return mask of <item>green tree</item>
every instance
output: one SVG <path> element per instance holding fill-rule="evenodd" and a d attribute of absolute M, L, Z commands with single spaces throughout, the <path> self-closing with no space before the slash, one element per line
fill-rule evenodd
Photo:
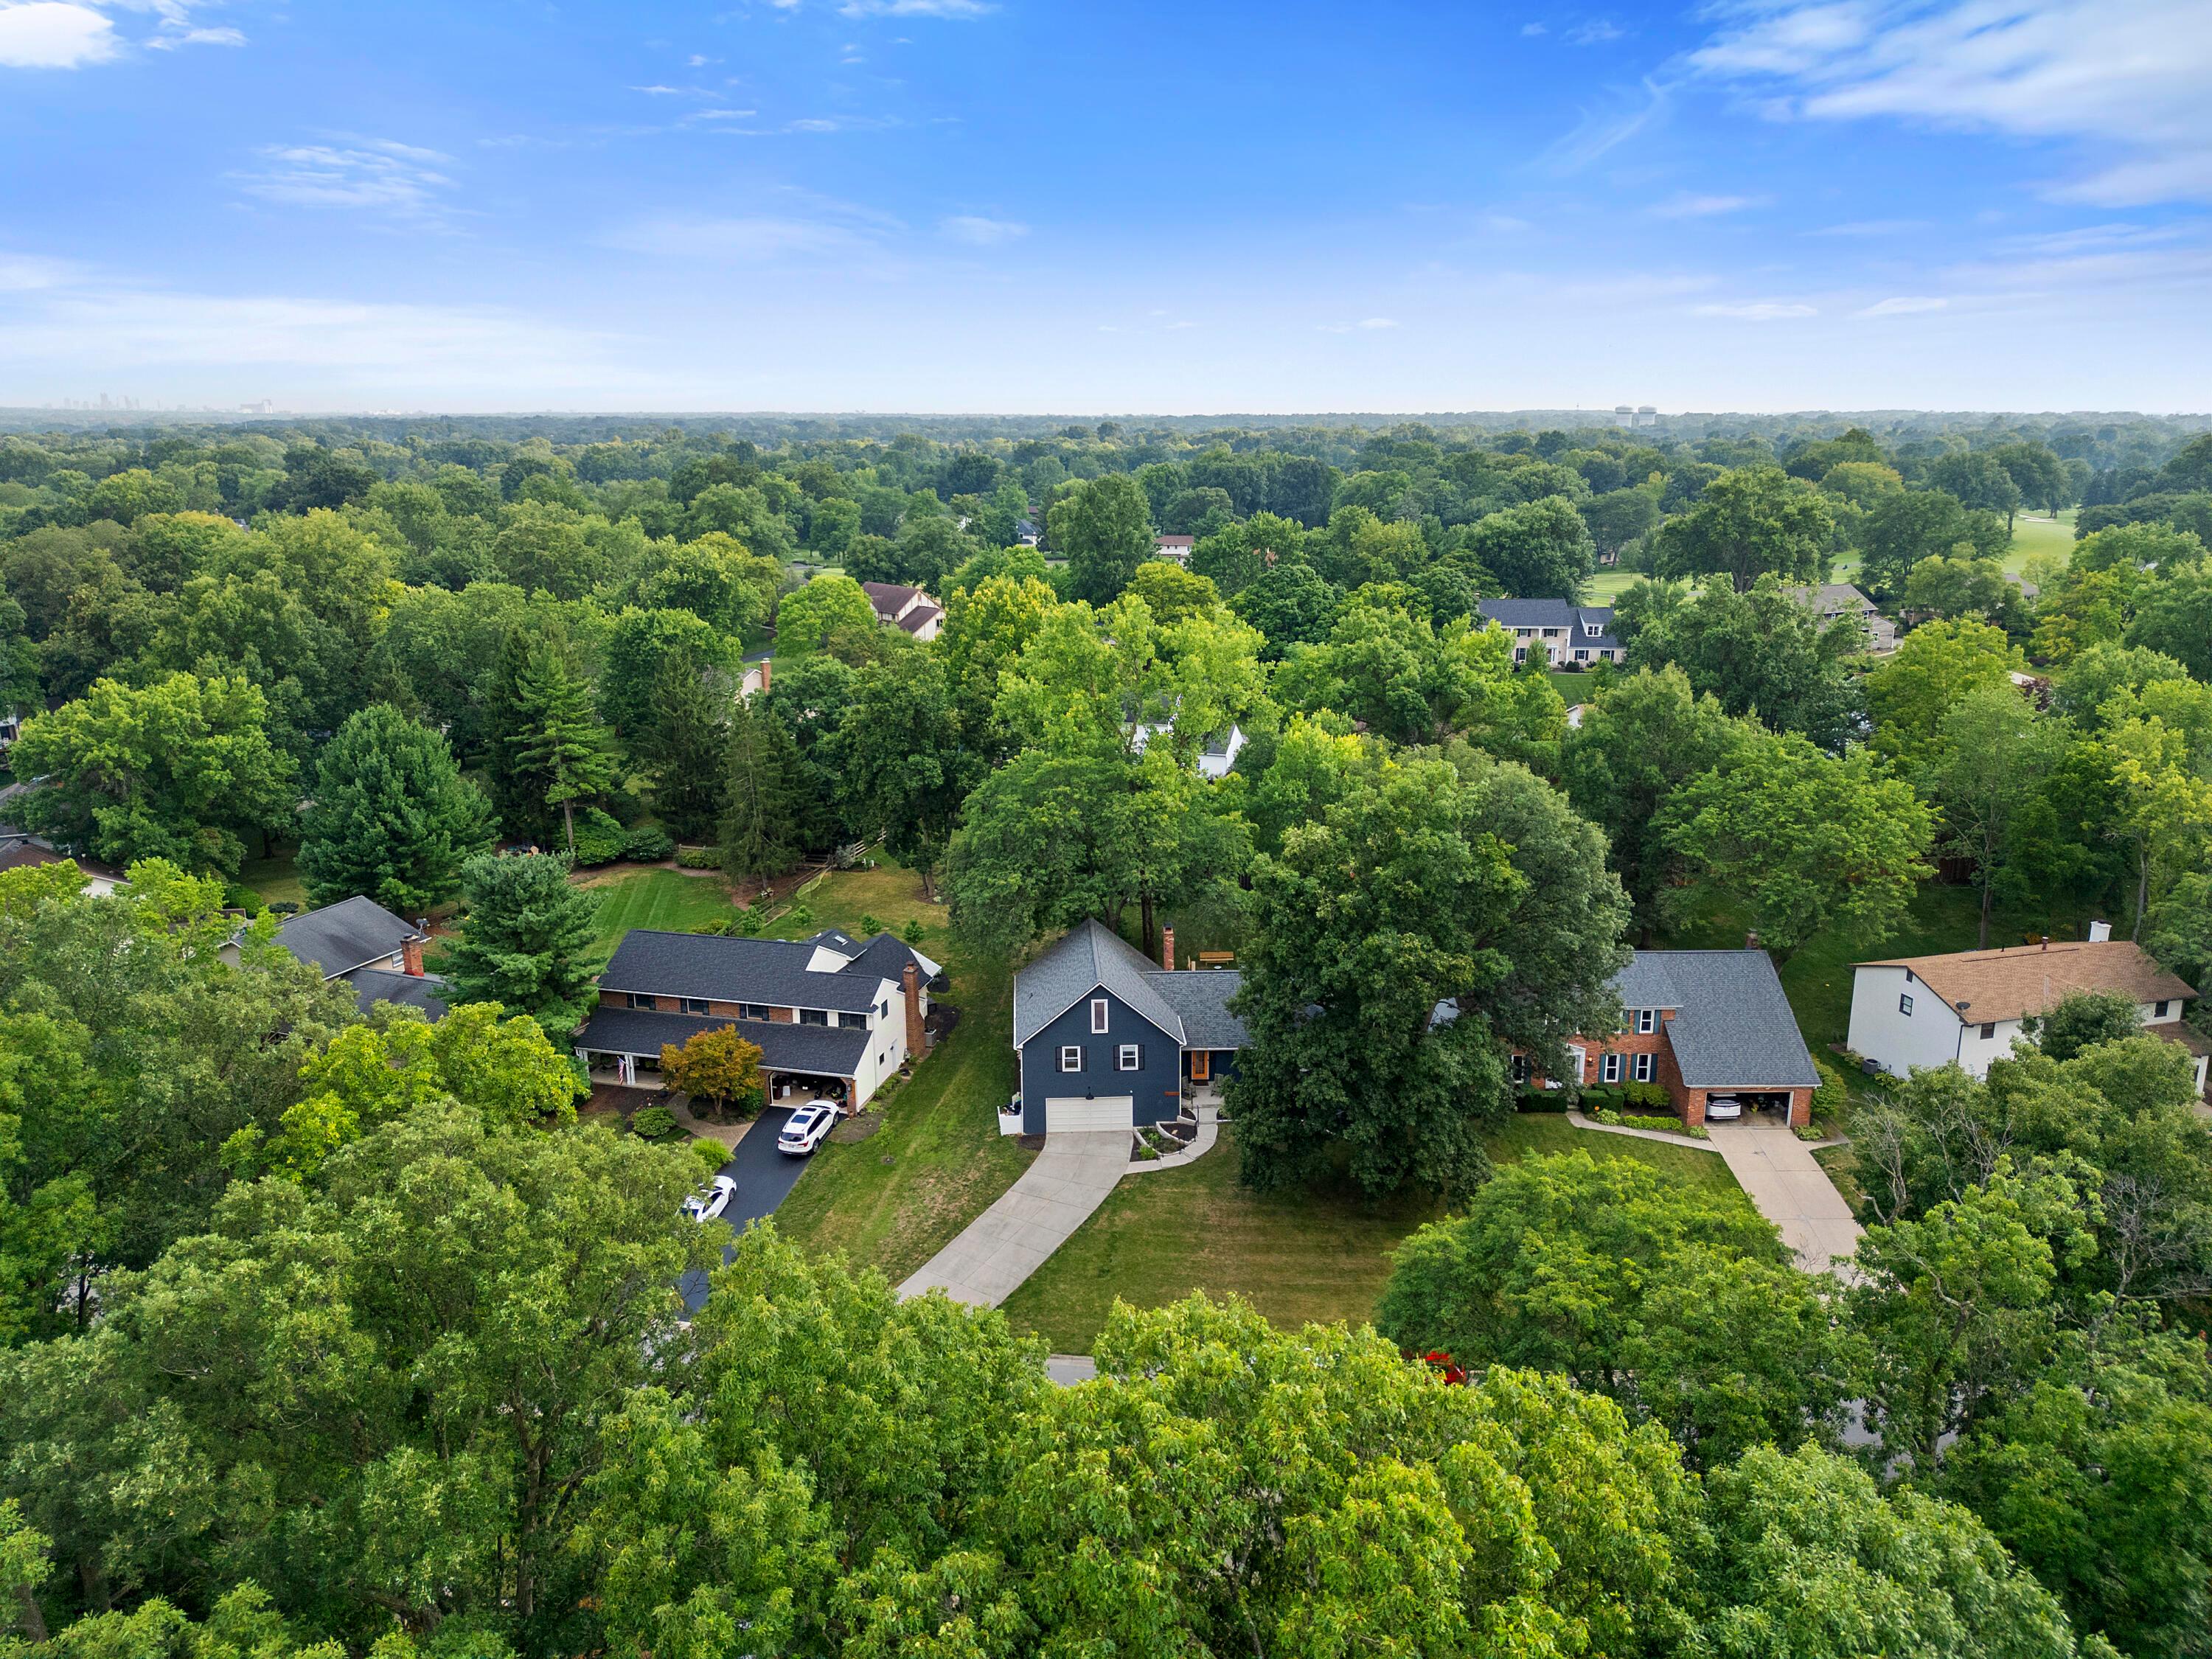
<path fill-rule="evenodd" d="M 2134 999 L 2121 992 L 2079 991 L 2063 996 L 2034 1022 L 2034 1034 L 2042 1053 L 2060 1062 L 2069 1060 L 2094 1044 L 2127 1040 L 2141 1034 L 2142 1026 Z"/>
<path fill-rule="evenodd" d="M 795 819 L 800 801 L 799 759 L 789 730 L 772 710 L 742 698 L 733 706 L 724 763 L 727 782 L 721 837 L 723 867 L 733 879 L 761 881 L 793 868 L 800 853 Z"/>
<path fill-rule="evenodd" d="M 1665 577 L 1727 575 L 1738 592 L 1747 592 L 1760 575 L 1772 573 L 1795 583 L 1817 581 L 1825 576 L 1834 519 L 1820 494 L 1771 465 L 1752 465 L 1728 471 L 1706 486 L 1694 507 L 1662 525 L 1655 545 L 1656 568 Z"/>
<path fill-rule="evenodd" d="M 696 1033 L 682 1045 L 664 1045 L 661 1054 L 663 1073 L 668 1085 L 696 1098 L 710 1101 L 719 1116 L 734 1100 L 747 1116 L 758 1110 L 765 1099 L 761 1048 L 739 1036 L 733 1026 L 721 1026 Z"/>
<path fill-rule="evenodd" d="M 578 799 L 591 800 L 604 792 L 614 781 L 614 763 L 606 732 L 594 714 L 589 686 L 570 672 L 564 653 L 551 641 L 541 641 L 529 649 L 515 685 L 517 721 L 508 746 L 512 763 L 533 788 L 542 784 L 544 802 L 560 807 L 568 851 L 574 854 L 574 808 Z"/>
<path fill-rule="evenodd" d="M 2002 514 L 2008 536 L 2011 533 L 2014 518 L 2022 500 L 2021 490 L 1997 451 L 1976 451 L 1944 455 L 1929 466 L 1925 476 L 1929 487 L 1952 495 L 1967 507 Z"/>
<path fill-rule="evenodd" d="M 726 797 L 728 714 L 734 697 L 727 676 L 683 650 L 665 657 L 654 680 L 646 720 L 634 743 L 651 783 L 653 810 L 672 835 L 692 842 L 712 833 L 723 811 Z"/>
<path fill-rule="evenodd" d="M 21 803 L 25 822 L 118 866 L 149 858 L 166 858 L 188 869 L 235 874 L 246 855 L 246 834 L 266 837 L 290 824 L 296 801 L 292 763 L 269 742 L 266 699 L 247 681 L 174 673 L 140 689 L 103 678 L 82 699 L 25 721 L 9 762 L 19 775 L 50 780 Z"/>
<path fill-rule="evenodd" d="M 1127 474 L 1110 474 L 1079 484 L 1066 500 L 1054 503 L 1047 515 L 1051 548 L 1067 558 L 1071 596 L 1102 605 L 1117 598 L 1141 564 L 1152 556 L 1155 544 L 1149 504 L 1140 486 Z"/>
<path fill-rule="evenodd" d="M 494 828 L 489 804 L 461 775 L 443 738 L 380 702 L 352 715 L 320 754 L 314 799 L 303 814 L 299 862 L 312 904 L 322 905 L 361 894 L 403 915 L 441 905 L 459 891 L 462 863 L 491 842 Z"/>
<path fill-rule="evenodd" d="M 470 861 L 462 872 L 466 920 L 443 960 L 441 973 L 453 991 L 451 1003 L 494 1002 L 537 1020 L 556 1041 L 566 1036 L 582 1018 L 601 964 L 594 951 L 596 906 L 590 894 L 568 884 L 567 860 L 542 853 L 512 856 L 482 855 Z"/>
<path fill-rule="evenodd" d="M 1236 591 L 1231 605 L 1237 616 L 1261 632 L 1267 641 L 1266 655 L 1279 661 L 1297 644 L 1318 642 L 1325 639 L 1341 595 L 1305 562 L 1283 562 L 1266 569 Z"/>
<path fill-rule="evenodd" d="M 1929 799 L 1943 820 L 1938 851 L 1973 860 L 1980 899 L 1978 948 L 1988 948 L 1994 896 L 2019 851 L 2018 831 L 2064 747 L 2065 737 L 2006 680 L 1966 690 L 1939 719 L 1929 745 L 1935 758 L 1926 775 Z"/>
<path fill-rule="evenodd" d="M 1933 837 L 1934 817 L 1907 784 L 1862 750 L 1838 759 L 1795 735 L 1741 737 L 1727 763 L 1683 784 L 1663 811 L 1665 842 L 1696 876 L 1692 892 L 1723 896 L 1742 906 L 1765 946 L 1784 960 L 1811 939 L 1832 930 L 1872 945 L 1893 931 L 1905 915 L 1917 882 L 1932 873 L 1925 860 Z"/>
<path fill-rule="evenodd" d="M 1763 578 L 1746 593 L 1716 578 L 1686 599 L 1653 584 L 1638 596 L 1627 660 L 1638 669 L 1678 665 L 1697 692 L 1714 697 L 1729 715 L 1754 716 L 1777 731 L 1801 732 L 1825 748 L 1838 745 L 1851 724 L 1858 696 L 1845 665 L 1864 646 L 1864 634 L 1855 620 L 1839 620 L 1824 629 L 1813 611 L 1771 578 Z"/>
<path fill-rule="evenodd" d="M 981 774 L 981 758 L 965 744 L 951 687 L 938 659 L 911 652 L 862 672 L 836 734 L 834 768 L 857 821 L 865 830 L 883 833 L 887 851 L 917 871 L 926 897 L 932 896 L 932 873 L 945 853 L 967 796 Z"/>
<path fill-rule="evenodd" d="M 1859 530 L 1864 579 L 1879 591 L 1903 592 L 1914 568 L 1923 559 L 1941 556 L 1956 558 L 1963 546 L 1972 559 L 2001 559 L 2010 545 L 2010 536 L 2004 521 L 1995 514 L 1972 511 L 1944 490 L 1929 489 L 1887 493 L 1874 502 Z"/>
<path fill-rule="evenodd" d="M 846 575 L 822 574 L 782 597 L 776 611 L 776 642 L 778 652 L 793 654 L 829 649 L 832 640 L 844 631 L 872 630 L 878 626 L 873 606 L 858 581 Z"/>
<path fill-rule="evenodd" d="M 1878 663 L 1866 678 L 1866 698 L 1875 723 L 1873 748 L 1887 757 L 1924 765 L 1940 765 L 1944 757 L 1942 728 L 1945 718 L 1969 693 L 1995 686 L 2011 690 L 2010 674 L 2023 666 L 2019 653 L 1999 627 L 1966 618 L 1925 624 L 1907 635 L 1896 651 Z"/>
<path fill-rule="evenodd" d="M 1346 1148 L 1352 1176 L 1371 1193 L 1413 1182 L 1462 1192 L 1486 1171 L 1480 1132 L 1510 1109 L 1508 1048 L 1521 1048 L 1554 1073 L 1565 1071 L 1564 1039 L 1577 1031 L 1607 1030 L 1618 1018 L 1608 976 L 1626 957 L 1618 941 L 1629 907 L 1604 865 L 1603 840 L 1551 789 L 1516 766 L 1482 763 L 1468 777 L 1441 760 L 1392 758 L 1374 752 L 1316 822 L 1288 831 L 1279 857 L 1261 857 L 1253 873 L 1255 930 L 1243 953 L 1239 1009 L 1251 1037 L 1231 1086 L 1244 1179 L 1266 1188 L 1310 1180 Z"/>
<path fill-rule="evenodd" d="M 1938 553 L 1918 562 L 1904 585 L 1905 609 L 1948 619 L 1977 617 L 2007 626 L 2025 625 L 2027 608 L 2021 589 L 2007 577 L 2001 564 L 1994 559 L 1946 556 Z"/>
<path fill-rule="evenodd" d="M 1471 528 L 1467 548 L 1500 583 L 1504 592 L 1521 598 L 1558 598 L 1577 604 L 1595 563 L 1596 546 L 1573 502 L 1565 496 L 1552 496 L 1507 507 L 1480 520 Z"/>
<path fill-rule="evenodd" d="M 2212 569 L 2187 567 L 2150 585 L 2138 596 L 2133 617 L 2126 627 L 2126 644 L 2158 652 L 2183 663 L 2192 678 L 2212 683 Z"/>

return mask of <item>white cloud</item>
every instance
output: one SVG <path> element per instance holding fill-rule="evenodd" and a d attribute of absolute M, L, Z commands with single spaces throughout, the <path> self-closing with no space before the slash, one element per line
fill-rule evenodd
<path fill-rule="evenodd" d="M 750 215 L 724 217 L 659 216 L 635 221 L 610 231 L 603 240 L 611 246 L 638 253 L 750 264 L 875 253 L 879 244 L 866 228 L 836 218 L 768 215 Z"/>
<path fill-rule="evenodd" d="M 240 190 L 258 198 L 293 207 L 365 209 L 420 221 L 438 217 L 446 209 L 442 193 L 453 188 L 454 180 L 436 168 L 449 160 L 439 152 L 386 139 L 340 143 L 269 147 L 261 151 L 265 164 L 259 171 L 239 175 Z"/>
<path fill-rule="evenodd" d="M 1698 218 L 1723 216 L 1764 204 L 1765 198 L 1742 196 L 1681 193 L 1650 207 L 1648 211 L 1651 216 L 1665 219 Z"/>
<path fill-rule="evenodd" d="M 1844 222 L 1809 230 L 1805 234 L 1828 237 L 1850 238 L 1875 238 L 1903 234 L 1927 228 L 1927 222 L 1905 219 L 1893 219 Z"/>
<path fill-rule="evenodd" d="M 1531 21 L 1521 26 L 1520 33 L 1522 38 L 1533 38 L 1543 36 L 1547 32 L 1546 25 L 1540 21 Z"/>
<path fill-rule="evenodd" d="M 1373 331 L 1395 329 L 1399 325 L 1396 319 L 1380 316 L 1366 318 L 1354 322 L 1319 325 L 1320 331 L 1340 334 L 1346 334 L 1364 331 Z"/>
<path fill-rule="evenodd" d="M 1608 19 L 1599 18 L 1585 21 L 1569 30 L 1564 38 L 1571 44 L 1583 46 L 1606 43 L 1622 38 L 1626 32 Z"/>
<path fill-rule="evenodd" d="M 31 0 L 27 3 L 0 6 L 0 67 L 34 69 L 74 69 L 109 60 L 118 55 L 121 44 L 110 19 L 89 6 L 54 0 Z"/>
<path fill-rule="evenodd" d="M 954 216 L 939 221 L 940 232 L 951 240 L 981 246 L 998 246 L 1019 239 L 1028 234 L 1029 227 L 1023 223 L 975 216 Z"/>
<path fill-rule="evenodd" d="M 1572 173 L 1589 165 L 1663 118 L 1671 101 L 1668 88 L 1648 78 L 1634 92 L 1617 93 L 1607 105 L 1583 111 L 1577 126 L 1547 149 L 1542 160 L 1556 170 Z"/>
<path fill-rule="evenodd" d="M 11 254 L 0 251 L 0 293 L 28 291 L 58 287 L 68 279 L 71 268 L 62 262 L 34 256 Z"/>
<path fill-rule="evenodd" d="M 1875 318 L 1924 313 L 1946 309 L 1949 302 L 1945 298 L 1930 296 L 1894 296 L 1873 303 L 1853 314 L 1861 318 Z"/>
<path fill-rule="evenodd" d="M 1360 329 L 1366 330 L 1392 329 L 1399 326 L 1395 319 L 1383 317 L 1371 317 L 1361 320 L 1358 325 Z"/>
<path fill-rule="evenodd" d="M 1687 60 L 1703 74 L 1781 89 L 1780 112 L 1808 119 L 1902 118 L 2022 137 L 2071 141 L 2092 147 L 2087 166 L 2045 186 L 2052 198 L 2112 207 L 2212 196 L 2212 100 L 2203 91 L 2212 75 L 2212 9 L 2197 0 L 1733 0 L 1720 9 L 1727 23 Z"/>
<path fill-rule="evenodd" d="M 980 17 L 995 9 L 981 0 L 844 0 L 838 9 L 842 15 L 854 18 L 868 16 L 921 16 L 954 20 L 969 20 Z"/>
<path fill-rule="evenodd" d="M 1735 303 L 1707 303 L 1692 307 L 1696 315 L 1762 322 L 1813 316 L 1818 314 L 1816 307 L 1802 302 L 1755 301 Z"/>

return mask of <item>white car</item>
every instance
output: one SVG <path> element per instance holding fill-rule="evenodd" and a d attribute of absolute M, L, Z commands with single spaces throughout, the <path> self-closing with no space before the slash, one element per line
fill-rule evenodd
<path fill-rule="evenodd" d="M 717 1176 L 710 1184 L 685 1200 L 684 1212 L 693 1221 L 702 1223 L 719 1218 L 727 1208 L 734 1195 L 736 1183 L 727 1176 Z"/>
<path fill-rule="evenodd" d="M 835 1126 L 837 1115 L 834 1108 L 819 1103 L 805 1106 L 793 1111 L 779 1134 L 778 1151 L 791 1156 L 806 1156 L 817 1149 Z"/>
<path fill-rule="evenodd" d="M 1735 1121 L 1742 1117 L 1743 1107 L 1740 1101 L 1731 1096 L 1711 1098 L 1706 1103 L 1705 1116 L 1707 1121 Z"/>

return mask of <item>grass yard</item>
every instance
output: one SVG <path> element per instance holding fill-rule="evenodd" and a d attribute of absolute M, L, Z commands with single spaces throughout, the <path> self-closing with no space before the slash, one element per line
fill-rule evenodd
<path fill-rule="evenodd" d="M 2075 544 L 2075 508 L 2063 510 L 2055 519 L 2031 518 L 2023 514 L 2014 519 L 2013 544 L 2003 562 L 2006 571 L 2016 574 L 2024 570 L 2029 558 L 2045 554 L 2063 561 L 2069 557 Z"/>
<path fill-rule="evenodd" d="M 1978 898 L 1973 888 L 1929 883 L 1922 884 L 1899 931 L 1875 950 L 1866 950 L 1833 934 L 1814 939 L 1779 966 L 1779 975 L 1805 1039 L 1817 1054 L 1843 1042 L 1847 1032 L 1854 962 L 1972 950 L 1978 946 Z M 2085 936 L 2088 911 L 2079 907 L 2057 903 L 2033 910 L 1999 905 L 1992 915 L 1990 947 L 2021 944 L 2030 932 L 2075 939 Z M 1741 918 L 1720 913 L 1688 928 L 1662 943 L 1686 948 L 1741 947 L 1746 929 Z"/>
<path fill-rule="evenodd" d="M 237 884 L 254 893 L 264 906 L 288 902 L 307 908 L 305 884 L 296 868 L 295 853 L 287 852 L 273 857 L 247 860 L 242 866 Z"/>
<path fill-rule="evenodd" d="M 1161 1306 L 1196 1291 L 1242 1296 L 1278 1325 L 1369 1320 L 1389 1273 L 1389 1252 L 1416 1227 L 1443 1213 L 1434 1199 L 1407 1195 L 1376 1203 L 1352 1190 L 1264 1196 L 1239 1187 L 1231 1130 L 1212 1152 L 1188 1168 L 1126 1177 L 1101 1209 L 1004 1304 L 1016 1328 L 1040 1334 L 1059 1352 L 1088 1353 L 1116 1297 L 1140 1307 Z M 1492 1157 L 1501 1161 L 1571 1149 L 1645 1162 L 1699 1188 L 1738 1192 L 1723 1161 L 1714 1152 L 1576 1129 L 1561 1116 L 1520 1114 L 1489 1141 Z"/>
<path fill-rule="evenodd" d="M 594 949 L 602 953 L 611 953 L 625 932 L 637 928 L 688 933 L 702 924 L 735 914 L 726 882 L 713 872 L 696 875 L 658 868 L 586 876 L 578 884 L 599 897 Z"/>
<path fill-rule="evenodd" d="M 863 1141 L 825 1143 L 775 1215 L 784 1234 L 812 1250 L 841 1252 L 898 1280 L 921 1265 L 1009 1187 L 1035 1156 L 997 1133 L 996 1109 L 1017 1086 L 1011 1035 L 1011 976 L 1003 963 L 974 964 L 951 939 L 944 907 L 921 899 L 918 879 L 909 871 L 887 866 L 831 875 L 804 897 L 816 927 L 836 926 L 858 934 L 863 915 L 872 915 L 895 931 L 918 919 L 927 931 L 919 948 L 945 965 L 952 982 L 945 1000 L 962 1012 L 955 1030 L 887 1102 L 880 1130 Z M 793 937 L 799 931 L 781 918 L 769 931 Z"/>
<path fill-rule="evenodd" d="M 1609 605 L 1635 581 L 1641 579 L 1642 573 L 1615 568 L 1599 569 L 1584 585 L 1585 603 L 1595 605 Z"/>

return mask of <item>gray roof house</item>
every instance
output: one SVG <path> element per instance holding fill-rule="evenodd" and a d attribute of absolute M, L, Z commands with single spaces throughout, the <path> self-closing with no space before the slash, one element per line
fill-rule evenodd
<path fill-rule="evenodd" d="M 1790 597 L 1813 611 L 1824 629 L 1844 616 L 1856 617 L 1867 629 L 1869 653 L 1882 655 L 1897 648 L 1898 636 L 1896 622 L 1881 614 L 1871 599 L 1850 583 L 1792 586 L 1784 590 Z"/>
<path fill-rule="evenodd" d="M 1685 1088 L 1714 1091 L 1761 1091 L 1817 1087 L 1820 1082 L 1771 958 L 1761 950 L 1679 951 L 1638 951 L 1613 981 L 1625 1009 L 1657 1011 L 1672 1016 L 1660 1020 Z"/>
<path fill-rule="evenodd" d="M 291 955 L 320 971 L 325 981 L 343 979 L 355 989 L 360 1010 L 366 1014 L 379 1001 L 416 1007 L 434 1021 L 444 1015 L 443 980 L 425 971 L 422 955 L 428 934 L 362 895 L 356 896 L 287 918 L 279 926 L 275 941 Z M 219 953 L 235 964 L 239 948 L 234 940 Z"/>
<path fill-rule="evenodd" d="M 1555 666 L 1588 665 L 1598 661 L 1624 661 L 1626 649 L 1611 630 L 1614 614 L 1611 607 L 1578 605 L 1559 599 L 1495 599 L 1478 601 L 1478 614 L 1484 620 L 1496 624 L 1514 638 L 1514 661 L 1522 661 L 1530 649 L 1543 648 Z"/>
<path fill-rule="evenodd" d="M 939 964 L 889 933 L 864 941 L 830 928 L 797 942 L 634 929 L 624 936 L 599 978 L 598 1005 L 573 1038 L 576 1052 L 592 1071 L 628 1086 L 659 1086 L 660 1053 L 703 1031 L 730 1027 L 759 1048 L 773 1098 L 824 1096 L 854 1111 L 909 1057 L 926 1053 L 928 987 L 942 981 Z"/>
<path fill-rule="evenodd" d="M 1234 1067 L 1236 1055 L 1248 1040 L 1245 1027 L 1226 1006 L 1241 987 L 1241 975 L 1232 969 L 1173 970 L 1152 962 L 1096 920 L 1087 920 L 1056 941 L 1014 977 L 1013 1039 L 1022 1081 L 1018 1109 L 1002 1115 L 1002 1130 L 1045 1134 L 1054 1131 L 1125 1128 L 1170 1121 L 1181 1115 L 1183 1085 L 1212 1085 Z M 1173 933 L 1164 938 L 1163 958 L 1173 958 Z"/>

